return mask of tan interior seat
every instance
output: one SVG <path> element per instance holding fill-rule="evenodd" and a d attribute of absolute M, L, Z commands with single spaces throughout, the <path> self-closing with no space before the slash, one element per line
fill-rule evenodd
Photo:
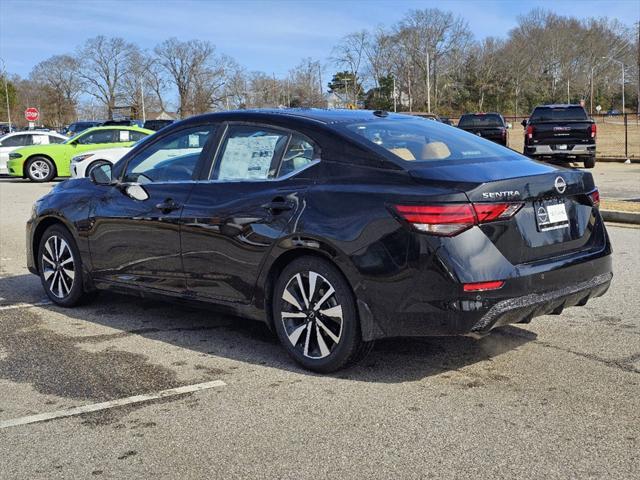
<path fill-rule="evenodd" d="M 439 160 L 448 158 L 451 154 L 451 152 L 446 144 L 442 142 L 431 142 L 423 146 L 421 154 L 421 160 Z"/>
<path fill-rule="evenodd" d="M 409 161 L 415 161 L 416 159 L 412 152 L 408 149 L 406 148 L 391 148 L 393 149 L 389 149 L 392 153 L 404 160 Z"/>

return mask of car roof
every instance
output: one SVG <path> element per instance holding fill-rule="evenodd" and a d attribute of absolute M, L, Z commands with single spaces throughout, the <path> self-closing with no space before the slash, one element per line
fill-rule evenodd
<path fill-rule="evenodd" d="M 285 108 L 283 109 L 265 109 L 237 110 L 204 114 L 186 119 L 186 123 L 196 123 L 202 121 L 245 121 L 250 120 L 259 121 L 263 121 L 287 119 L 293 120 L 300 119 L 329 125 L 333 124 L 348 123 L 373 120 L 392 119 L 404 120 L 414 118 L 414 116 L 386 112 L 367 110 L 328 109 L 308 108 Z"/>
<path fill-rule="evenodd" d="M 574 107 L 585 108 L 578 104 L 547 104 L 543 105 L 539 105 L 534 108 L 567 108 Z"/>
<path fill-rule="evenodd" d="M 147 129 L 142 128 L 135 125 L 111 125 L 107 126 L 98 126 L 87 129 L 79 133 L 83 133 L 102 130 L 131 130 L 151 134 L 155 133 L 154 131 Z"/>

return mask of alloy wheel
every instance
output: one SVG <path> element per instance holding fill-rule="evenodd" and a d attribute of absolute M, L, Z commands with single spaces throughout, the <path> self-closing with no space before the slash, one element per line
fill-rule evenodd
<path fill-rule="evenodd" d="M 42 267 L 43 277 L 47 286 L 52 294 L 56 297 L 62 299 L 68 296 L 71 291 L 75 277 L 75 261 L 70 247 L 64 239 L 55 235 L 51 235 L 46 242 L 42 254 Z"/>
<path fill-rule="evenodd" d="M 39 180 L 44 180 L 49 176 L 50 172 L 50 166 L 45 161 L 41 160 L 34 160 L 29 166 L 29 172 L 32 178 Z"/>
<path fill-rule="evenodd" d="M 288 339 L 295 349 L 308 358 L 319 359 L 327 357 L 336 348 L 340 341 L 343 328 L 343 311 L 337 297 L 335 289 L 327 279 L 318 273 L 313 271 L 296 273 L 288 282 L 282 294 L 282 302 L 281 320 Z"/>

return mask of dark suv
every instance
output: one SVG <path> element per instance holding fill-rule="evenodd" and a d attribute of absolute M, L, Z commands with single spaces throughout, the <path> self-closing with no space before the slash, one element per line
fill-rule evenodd
<path fill-rule="evenodd" d="M 457 126 L 464 130 L 482 137 L 504 146 L 507 146 L 508 140 L 507 130 L 508 126 L 501 114 L 493 112 L 488 113 L 470 113 L 462 115 Z"/>
<path fill-rule="evenodd" d="M 528 120 L 523 120 L 522 124 L 525 129 L 524 154 L 530 157 L 538 159 L 549 159 L 556 162 L 582 161 L 585 168 L 594 168 L 596 159 L 596 125 L 581 105 L 563 104 L 559 105 L 542 105 L 535 108 Z"/>

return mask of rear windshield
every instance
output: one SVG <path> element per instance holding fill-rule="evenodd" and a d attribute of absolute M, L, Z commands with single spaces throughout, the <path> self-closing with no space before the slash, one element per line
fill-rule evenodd
<path fill-rule="evenodd" d="M 372 144 L 386 149 L 398 158 L 407 162 L 460 161 L 483 159 L 520 159 L 519 155 L 506 148 L 460 129 L 454 129 L 439 122 L 414 117 L 407 119 L 385 119 L 353 123 L 345 125 L 347 129 L 363 137 Z"/>
<path fill-rule="evenodd" d="M 530 121 L 535 122 L 569 121 L 576 120 L 588 120 L 588 117 L 583 107 L 577 106 L 573 107 L 541 107 L 535 108 L 534 112 L 532 113 Z"/>
<path fill-rule="evenodd" d="M 458 125 L 460 127 L 503 127 L 504 123 L 502 117 L 496 114 L 476 114 L 470 115 L 464 114 L 460 119 Z"/>

